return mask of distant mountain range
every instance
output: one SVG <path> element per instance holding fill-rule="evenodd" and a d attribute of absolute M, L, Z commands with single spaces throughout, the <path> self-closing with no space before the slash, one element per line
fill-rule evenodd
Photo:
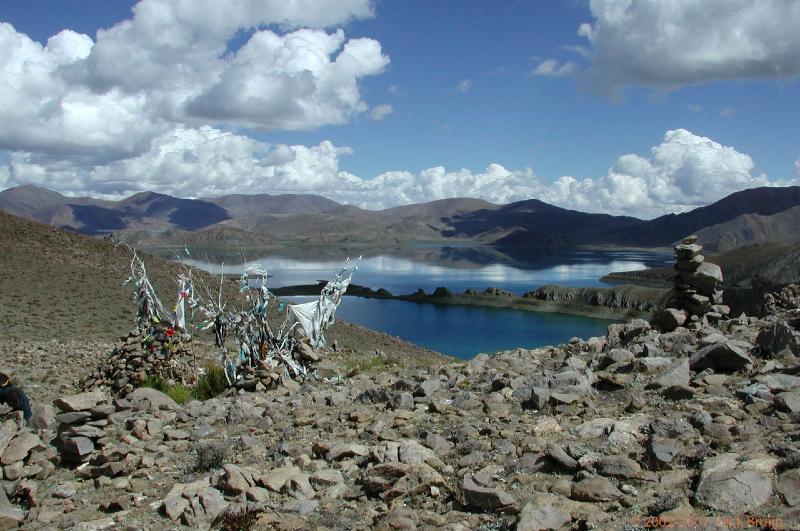
<path fill-rule="evenodd" d="M 533 199 L 500 205 L 473 198 L 446 199 L 373 211 L 343 204 L 315 195 L 229 195 L 217 198 L 183 199 L 145 191 L 119 201 L 107 201 L 84 197 L 68 197 L 46 189 L 28 185 L 0 191 L 0 210 L 86 234 L 99 235 L 114 232 L 118 237 L 149 246 L 187 244 L 207 247 L 232 246 L 271 246 L 292 242 L 310 244 L 361 244 L 378 245 L 412 241 L 423 242 L 469 242 L 536 249 L 555 249 L 581 245 L 657 247 L 668 246 L 685 236 L 696 232 L 711 250 L 721 250 L 746 244 L 800 238 L 800 187 L 764 187 L 737 192 L 715 203 L 681 214 L 671 214 L 647 221 L 631 217 L 586 213 L 561 208 Z"/>
<path fill-rule="evenodd" d="M 226 209 L 208 201 L 175 198 L 167 195 L 150 192 L 141 192 L 120 201 L 108 201 L 85 197 L 69 197 L 43 188 L 28 185 L 0 191 L 0 209 L 13 214 L 86 234 L 94 235 L 129 229 L 143 229 L 157 231 L 172 229 L 197 230 L 232 218 Z"/>

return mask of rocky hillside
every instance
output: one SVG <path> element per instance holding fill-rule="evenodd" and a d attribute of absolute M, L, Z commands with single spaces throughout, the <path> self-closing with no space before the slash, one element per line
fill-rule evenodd
<path fill-rule="evenodd" d="M 122 398 L 103 388 L 81 393 L 89 375 L 129 354 L 124 364 L 135 371 L 140 359 L 130 334 L 98 326 L 112 308 L 127 306 L 104 292 L 93 321 L 82 306 L 99 295 L 109 264 L 124 269 L 124 253 L 104 241 L 82 237 L 2 214 L 2 250 L 23 276 L 2 285 L 3 308 L 18 298 L 49 297 L 34 308 L 18 305 L 3 324 L 11 333 L 0 339 L 0 362 L 29 394 L 35 414 L 26 425 L 16 413 L 0 414 L 0 461 L 4 465 L 0 503 L 1 527 L 101 529 L 249 528 L 282 529 L 642 529 L 658 525 L 708 528 L 751 518 L 775 529 L 800 527 L 800 321 L 800 285 L 790 286 L 766 299 L 764 316 L 727 319 L 716 312 L 694 317 L 675 329 L 658 329 L 641 319 L 609 326 L 607 335 L 533 350 L 515 349 L 462 362 L 420 353 L 385 336 L 339 327 L 331 339 L 336 348 L 319 351 L 321 379 L 302 383 L 267 370 L 270 385 L 253 392 L 227 392 L 214 398 L 177 403 L 154 389 L 140 388 Z M 59 271 L 82 278 L 67 304 L 62 304 Z M 125 345 L 108 358 L 109 347 L 120 334 Z M 161 277 L 160 262 L 152 259 L 150 271 Z M 33 340 L 37 324 L 43 327 L 43 341 Z"/>
<path fill-rule="evenodd" d="M 652 220 L 640 222 L 632 226 L 602 232 L 596 236 L 595 241 L 616 244 L 623 244 L 649 247 L 668 246 L 689 235 L 694 234 L 703 228 L 728 222 L 740 216 L 751 214 L 770 216 L 790 209 L 800 205 L 800 186 L 790 187 L 766 187 L 750 189 L 734 193 L 712 204 L 681 214 L 669 214 Z"/>
<path fill-rule="evenodd" d="M 771 242 L 744 246 L 713 255 L 709 259 L 723 268 L 726 287 L 742 287 L 763 286 L 768 290 L 778 289 L 787 284 L 800 281 L 800 263 L 797 258 L 800 254 L 800 243 L 791 243 Z M 670 266 L 629 272 L 614 272 L 603 279 L 615 281 L 630 281 L 651 282 L 659 285 L 670 280 L 674 272 Z"/>
<path fill-rule="evenodd" d="M 10 365 L 17 365 L 12 354 L 19 350 L 34 349 L 26 341 L 78 341 L 75 346 L 59 352 L 65 355 L 82 357 L 110 351 L 109 339 L 128 331 L 135 321 L 131 286 L 122 284 L 130 275 L 131 254 L 126 248 L 102 239 L 88 237 L 0 212 L 0 325 L 3 331 L 0 347 Z M 338 340 L 342 347 L 364 353 L 379 350 L 388 355 L 402 354 L 427 359 L 436 358 L 440 355 L 389 336 L 338 320 L 328 335 L 331 341 Z M 166 301 L 175 293 L 178 264 L 145 254 L 149 274 L 158 292 Z M 226 300 L 237 301 L 240 295 L 235 281 L 226 281 L 223 286 Z M 85 367 L 79 363 L 65 365 L 57 370 L 76 378 Z M 212 351 L 213 337 L 200 337 L 199 343 L 202 352 Z M 215 285 L 220 279 L 196 271 L 207 284 Z M 86 345 L 86 352 L 82 352 L 81 343 Z"/>
<path fill-rule="evenodd" d="M 800 207 L 795 207 L 776 214 L 765 216 L 757 214 L 746 214 L 724 223 L 710 226 L 698 231 L 697 235 L 701 243 L 709 250 L 720 252 L 748 245 L 771 242 L 794 242 L 800 240 Z"/>

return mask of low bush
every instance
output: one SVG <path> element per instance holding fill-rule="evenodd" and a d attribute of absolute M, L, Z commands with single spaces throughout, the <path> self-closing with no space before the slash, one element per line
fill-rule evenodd
<path fill-rule="evenodd" d="M 165 379 L 152 376 L 148 376 L 141 384 L 142 387 L 150 387 L 166 394 L 176 402 L 182 404 L 192 399 L 193 397 L 193 390 L 183 384 L 171 383 Z"/>
<path fill-rule="evenodd" d="M 229 506 L 226 510 L 219 514 L 212 524 L 212 526 L 223 531 L 246 531 L 252 528 L 256 523 L 260 510 L 259 506 L 249 503 L 233 506 Z"/>
<path fill-rule="evenodd" d="M 220 443 L 211 443 L 209 444 L 201 444 L 196 447 L 197 461 L 195 469 L 202 472 L 217 470 L 223 466 L 228 456 L 228 447 Z"/>
<path fill-rule="evenodd" d="M 196 385 L 193 391 L 194 397 L 200 400 L 206 400 L 219 395 L 227 389 L 227 382 L 225 377 L 223 368 L 215 364 L 210 364 L 205 367 L 205 374 L 199 377 Z"/>
<path fill-rule="evenodd" d="M 222 368 L 216 365 L 209 365 L 205 367 L 205 374 L 201 375 L 194 387 L 188 387 L 182 384 L 176 383 L 171 383 L 164 379 L 153 376 L 149 376 L 142 382 L 141 386 L 155 389 L 164 393 L 171 397 L 177 403 L 182 404 L 192 399 L 205 400 L 212 398 L 219 395 L 227 389 L 227 382 Z"/>

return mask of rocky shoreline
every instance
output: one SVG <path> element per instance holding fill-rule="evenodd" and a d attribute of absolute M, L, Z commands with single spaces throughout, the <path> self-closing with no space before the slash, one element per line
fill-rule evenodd
<path fill-rule="evenodd" d="M 664 307 L 669 289 L 627 285 L 604 288 L 571 288 L 552 285 L 546 285 L 521 295 L 509 291 L 491 287 L 482 290 L 468 289 L 463 293 L 454 293 L 444 287 L 440 287 L 429 293 L 421 289 L 412 294 L 394 295 L 384 288 L 377 289 L 352 284 L 345 295 L 431 304 L 507 308 L 516 310 L 551 313 L 559 313 L 605 319 L 626 319 L 646 316 Z M 278 296 L 318 295 L 323 284 L 310 284 L 274 288 L 270 290 Z"/>

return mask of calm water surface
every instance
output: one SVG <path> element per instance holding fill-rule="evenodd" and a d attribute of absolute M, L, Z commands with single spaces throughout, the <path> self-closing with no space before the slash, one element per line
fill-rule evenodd
<path fill-rule="evenodd" d="M 353 279 L 354 283 L 375 289 L 384 288 L 395 294 L 412 293 L 420 288 L 428 292 L 442 285 L 455 293 L 470 288 L 498 287 L 521 294 L 547 284 L 576 287 L 603 286 L 599 278 L 609 272 L 633 270 L 664 265 L 672 262 L 671 253 L 615 251 L 581 251 L 525 255 L 513 250 L 505 251 L 493 248 L 419 246 L 362 258 Z M 604 334 L 611 321 L 560 314 L 518 311 L 505 309 L 418 304 L 413 302 L 346 297 L 337 312 L 337 317 L 390 334 L 443 353 L 465 358 L 484 352 L 492 352 L 519 347 L 528 348 L 565 342 L 575 336 L 586 338 Z M 269 272 L 269 286 L 274 287 L 313 283 L 331 278 L 349 253 L 328 248 L 322 257 L 308 251 L 300 256 L 281 253 L 244 261 L 221 257 L 202 259 L 202 253 L 194 253 L 195 258 L 186 262 L 214 273 L 239 274 L 248 265 L 259 264 Z M 308 301 L 306 297 L 290 297 L 291 301 Z"/>
<path fill-rule="evenodd" d="M 346 297 L 337 311 L 336 317 L 396 336 L 413 343 L 443 353 L 467 360 L 480 353 L 488 353 L 520 347 L 529 348 L 563 343 L 575 336 L 586 338 L 605 335 L 608 327 L 613 321 L 561 314 L 519 311 L 497 308 L 453 306 L 353 297 Z M 311 297 L 287 297 L 288 302 L 307 302 L 315 299 Z"/>
<path fill-rule="evenodd" d="M 496 287 L 522 293 L 547 284 L 575 287 L 598 286 L 608 285 L 598 279 L 604 275 L 614 271 L 630 271 L 669 264 L 673 260 L 670 253 L 618 251 L 582 251 L 517 255 L 494 248 L 478 247 L 453 248 L 449 247 L 412 247 L 374 256 L 364 257 L 360 262 L 353 282 L 373 289 L 384 288 L 395 294 L 409 294 L 420 288 L 430 291 L 442 285 L 457 293 L 469 288 Z M 184 261 L 190 264 L 214 273 L 239 274 L 249 265 L 259 264 L 270 273 L 269 286 L 276 287 L 314 283 L 318 280 L 328 279 L 344 262 L 348 255 L 346 251 L 327 250 L 325 258 L 310 256 L 297 257 L 275 254 L 245 261 L 232 261 L 230 256 L 223 265 L 224 256 L 214 259 L 197 258 L 200 253 L 195 253 L 195 258 Z M 358 256 L 351 255 L 351 261 Z"/>

